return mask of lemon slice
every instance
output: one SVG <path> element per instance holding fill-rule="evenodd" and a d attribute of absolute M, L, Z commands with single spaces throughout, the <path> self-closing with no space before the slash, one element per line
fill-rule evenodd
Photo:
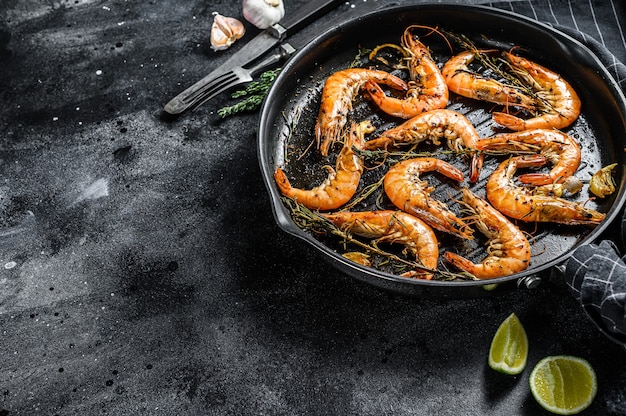
<path fill-rule="evenodd" d="M 488 363 L 491 368 L 502 373 L 514 375 L 519 374 L 523 371 L 526 365 L 528 353 L 528 341 L 526 333 L 521 323 L 514 312 L 502 322 L 497 330 L 491 343 L 488 360 Z"/>
<path fill-rule="evenodd" d="M 532 370 L 529 381 L 532 394 L 541 406 L 552 413 L 563 415 L 577 414 L 589 406 L 595 397 L 597 390 L 597 383 L 594 370 L 586 360 L 571 356 L 561 355 L 559 356 L 550 356 L 543 359 Z"/>

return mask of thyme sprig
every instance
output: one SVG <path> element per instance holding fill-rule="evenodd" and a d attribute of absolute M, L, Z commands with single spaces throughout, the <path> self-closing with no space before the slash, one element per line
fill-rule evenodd
<path fill-rule="evenodd" d="M 371 51 L 370 49 L 364 48 L 359 48 L 355 57 L 354 57 L 352 62 L 350 63 L 349 68 L 356 68 L 360 67 L 364 65 L 364 61 L 369 55 Z"/>
<path fill-rule="evenodd" d="M 415 147 L 406 151 L 390 151 L 383 149 L 371 150 L 367 150 L 354 148 L 355 153 L 366 160 L 375 161 L 384 160 L 389 166 L 397 163 L 400 161 L 420 157 L 438 157 L 444 155 L 452 155 L 467 154 L 471 153 L 469 150 L 459 151 L 439 149 L 435 151 L 415 151 Z"/>
<path fill-rule="evenodd" d="M 512 87 L 517 89 L 521 92 L 536 100 L 539 105 L 538 111 L 549 111 L 552 107 L 550 103 L 540 96 L 537 93 L 528 82 L 530 75 L 523 69 L 512 67 L 510 63 L 500 57 L 500 55 L 491 56 L 489 53 L 481 51 L 471 40 L 464 35 L 460 35 L 446 31 L 445 33 L 456 41 L 463 49 L 474 52 L 475 59 L 487 69 L 505 81 Z"/>
<path fill-rule="evenodd" d="M 384 250 L 376 245 L 376 240 L 372 240 L 371 244 L 366 243 L 356 238 L 349 232 L 341 229 L 318 213 L 311 210 L 293 199 L 283 196 L 281 198 L 285 206 L 290 210 L 291 216 L 295 224 L 301 229 L 309 231 L 315 234 L 326 234 L 338 237 L 343 243 L 344 247 L 350 244 L 356 245 L 371 254 L 379 255 L 387 259 L 387 263 L 394 262 L 396 269 L 401 271 L 410 270 L 421 270 L 433 274 L 434 278 L 440 280 L 453 280 L 457 279 L 468 280 L 475 280 L 474 276 L 466 272 L 455 273 L 445 270 L 431 269 L 420 264 Z"/>
<path fill-rule="evenodd" d="M 356 198 L 353 198 L 353 200 L 344 206 L 344 209 L 349 210 L 363 201 L 373 194 L 382 186 L 383 182 L 383 177 L 380 180 L 374 183 L 367 185 Z M 382 199 L 382 192 L 378 197 L 377 203 L 376 205 L 380 207 L 382 204 L 380 200 Z"/>
<path fill-rule="evenodd" d="M 268 92 L 273 82 L 280 72 L 281 68 L 278 68 L 266 71 L 261 74 L 258 81 L 253 81 L 248 84 L 245 89 L 235 91 L 230 95 L 234 99 L 245 97 L 244 99 L 233 105 L 224 107 L 218 110 L 218 114 L 222 119 L 245 111 L 253 111 L 259 108 Z"/>

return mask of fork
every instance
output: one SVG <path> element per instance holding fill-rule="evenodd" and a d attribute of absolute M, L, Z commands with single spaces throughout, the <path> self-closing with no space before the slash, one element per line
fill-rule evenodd
<path fill-rule="evenodd" d="M 165 109 L 169 114 L 177 114 L 188 109 L 196 109 L 204 103 L 219 94 L 235 86 L 252 81 L 254 75 L 265 69 L 285 60 L 297 51 L 288 43 L 282 43 L 277 52 L 258 62 L 258 63 L 247 69 L 241 66 L 237 66 L 210 80 L 200 81 L 199 85 L 193 85 L 189 94 L 183 94 L 176 97 L 166 104 Z"/>

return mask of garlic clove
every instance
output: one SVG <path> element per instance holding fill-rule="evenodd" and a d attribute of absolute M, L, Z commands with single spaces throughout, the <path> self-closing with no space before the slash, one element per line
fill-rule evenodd
<path fill-rule="evenodd" d="M 211 30 L 210 40 L 212 49 L 216 51 L 226 49 L 231 46 L 234 42 L 242 37 L 245 33 L 245 28 L 242 22 L 234 18 L 223 16 L 216 12 L 214 15 L 214 19 Z"/>
<path fill-rule="evenodd" d="M 265 29 L 280 21 L 284 17 L 285 13 L 284 5 L 282 0 L 243 0 L 242 6 L 244 18 L 259 29 Z"/>

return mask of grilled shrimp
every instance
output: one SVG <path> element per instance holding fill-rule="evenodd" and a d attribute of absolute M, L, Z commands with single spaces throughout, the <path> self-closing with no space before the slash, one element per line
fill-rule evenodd
<path fill-rule="evenodd" d="M 420 218 L 433 228 L 471 240 L 473 230 L 452 212 L 445 203 L 430 197 L 430 193 L 435 189 L 425 180 L 420 179 L 421 173 L 436 171 L 455 181 L 463 182 L 463 173 L 453 166 L 442 160 L 430 157 L 408 159 L 391 167 L 384 177 L 384 189 L 386 194 L 396 207 Z"/>
<path fill-rule="evenodd" d="M 497 123 L 510 129 L 517 131 L 541 128 L 563 129 L 573 123 L 580 116 L 581 102 L 574 88 L 558 74 L 534 62 L 507 52 L 502 54 L 514 69 L 517 76 L 534 90 L 535 95 L 541 100 L 541 104 L 536 108 L 540 114 L 534 117 L 523 119 L 507 113 L 499 112 L 493 112 L 493 120 Z"/>
<path fill-rule="evenodd" d="M 395 127 L 384 132 L 377 138 L 366 142 L 365 149 L 370 150 L 395 146 L 419 143 L 428 140 L 432 141 L 436 146 L 440 144 L 439 138 L 446 138 L 449 148 L 457 152 L 469 151 L 471 157 L 470 174 L 470 182 L 474 182 L 478 179 L 482 166 L 483 155 L 478 152 L 471 152 L 476 149 L 476 144 L 480 138 L 471 122 L 463 115 L 455 111 L 444 109 L 437 109 L 420 114 Z"/>
<path fill-rule="evenodd" d="M 478 53 L 488 53 L 492 51 L 465 51 L 449 59 L 442 68 L 442 73 L 447 83 L 449 90 L 466 97 L 490 102 L 506 106 L 516 106 L 539 115 L 525 120 L 516 116 L 502 112 L 493 112 L 493 120 L 497 123 L 514 131 L 542 128 L 551 128 L 560 129 L 568 126 L 575 121 L 580 113 L 581 102 L 575 90 L 558 74 L 536 63 L 508 52 L 502 52 L 502 56 L 512 70 L 511 75 L 517 78 L 530 92 L 525 92 L 521 88 L 510 85 L 506 85 L 498 81 L 482 76 L 471 71 L 468 66 L 475 58 Z"/>
<path fill-rule="evenodd" d="M 489 53 L 493 51 L 477 50 L 479 51 L 468 51 L 462 52 L 450 58 L 443 66 L 441 71 L 447 83 L 449 90 L 464 97 L 490 102 L 505 106 L 513 105 L 526 109 L 533 109 L 539 104 L 536 100 L 514 87 L 476 73 L 470 70 L 469 65 L 476 57 L 479 53 Z"/>
<path fill-rule="evenodd" d="M 369 121 L 365 121 L 358 124 L 354 122 L 344 142 L 344 146 L 337 157 L 335 169 L 327 165 L 329 175 L 323 183 L 313 189 L 307 190 L 292 187 L 283 169 L 277 168 L 274 173 L 275 180 L 279 188 L 284 195 L 294 199 L 303 205 L 311 209 L 328 210 L 339 208 L 350 200 L 358 187 L 363 170 L 363 158 L 355 154 L 353 147 L 359 149 L 363 148 L 365 134 L 371 133 L 375 129 Z"/>
<path fill-rule="evenodd" d="M 396 243 L 404 245 L 407 252 L 415 257 L 417 262 L 428 269 L 434 270 L 437 266 L 439 254 L 438 243 L 433 230 L 421 220 L 407 213 L 399 211 L 385 210 L 381 211 L 351 212 L 346 211 L 334 213 L 321 214 L 344 231 L 367 238 L 375 239 L 374 243 Z M 425 279 L 432 279 L 432 274 L 421 270 L 412 270 L 401 275 Z"/>
<path fill-rule="evenodd" d="M 472 274 L 478 279 L 490 279 L 504 276 L 520 272 L 526 269 L 530 265 L 531 251 L 530 244 L 522 231 L 497 210 L 488 203 L 474 194 L 469 189 L 463 188 L 463 201 L 474 214 L 475 224 L 478 230 L 488 238 L 487 249 L 487 257 L 477 264 L 453 252 L 445 252 L 443 257 L 455 266 Z"/>
<path fill-rule="evenodd" d="M 545 192 L 541 187 L 535 189 L 516 186 L 514 182 L 514 176 L 518 168 L 537 167 L 544 165 L 547 161 L 544 155 L 530 155 L 516 156 L 502 162 L 490 176 L 486 186 L 487 199 L 497 209 L 508 217 L 527 222 L 553 222 L 571 225 L 586 224 L 595 225 L 599 223 L 605 218 L 605 214 L 584 207 L 584 204 L 570 201 Z"/>
<path fill-rule="evenodd" d="M 408 119 L 425 111 L 447 107 L 449 97 L 447 84 L 429 50 L 423 43 L 413 37 L 411 30 L 418 26 L 409 26 L 405 31 L 402 38 L 402 45 L 408 52 L 410 56 L 408 67 L 410 79 L 409 88 L 404 99 L 387 96 L 375 79 L 368 81 L 365 86 L 371 98 L 382 111 L 393 116 Z"/>
<path fill-rule="evenodd" d="M 538 186 L 565 182 L 566 179 L 574 175 L 581 163 L 581 149 L 577 141 L 569 135 L 555 129 L 536 129 L 525 131 L 499 134 L 488 138 L 482 139 L 477 142 L 476 148 L 480 150 L 488 150 L 502 152 L 538 152 L 547 158 L 553 165 L 549 173 L 530 173 L 521 175 L 517 178 L 523 183 Z"/>
<path fill-rule="evenodd" d="M 361 68 L 350 68 L 333 73 L 327 78 L 323 88 L 319 112 L 315 127 L 315 134 L 317 146 L 323 156 L 327 156 L 331 146 L 342 137 L 347 118 L 347 113 L 352 107 L 352 101 L 365 83 L 371 79 L 395 89 L 406 91 L 407 87 L 406 83 L 401 79 L 384 71 Z"/>

